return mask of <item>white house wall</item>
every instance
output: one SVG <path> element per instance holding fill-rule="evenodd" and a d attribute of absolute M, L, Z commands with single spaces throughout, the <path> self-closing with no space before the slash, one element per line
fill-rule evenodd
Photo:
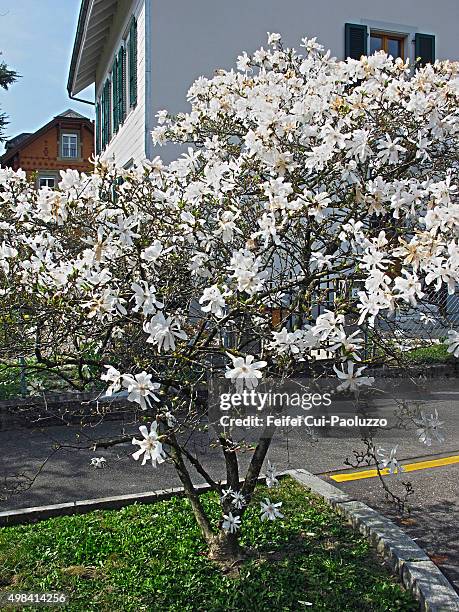
<path fill-rule="evenodd" d="M 131 161 L 141 160 L 146 157 L 145 148 L 146 115 L 145 98 L 145 44 L 146 18 L 145 2 L 151 0 L 120 0 L 117 12 L 112 23 L 109 39 L 105 45 L 96 76 L 96 96 L 100 95 L 106 79 L 110 74 L 114 58 L 128 30 L 132 15 L 137 18 L 137 106 L 130 110 L 128 102 L 126 118 L 116 134 L 112 136 L 109 144 L 102 153 L 102 159 L 114 158 L 117 163 L 122 166 L 128 165 Z"/>
<path fill-rule="evenodd" d="M 409 47 L 405 54 L 413 59 L 414 53 L 413 37 L 416 32 L 436 35 L 436 58 L 459 59 L 459 45 L 457 31 L 459 23 L 459 0 L 443 0 L 434 4 L 431 0 L 387 0 L 381 3 L 374 0 L 254 0 L 147 0 L 151 5 L 151 99 L 147 100 L 147 132 L 154 126 L 154 114 L 163 107 L 173 112 L 187 110 L 186 93 L 191 83 L 201 75 L 212 75 L 215 68 L 229 68 L 235 65 L 236 56 L 243 50 L 250 52 L 262 45 L 266 46 L 266 32 L 281 32 L 287 45 L 299 48 L 301 38 L 317 36 L 319 41 L 337 57 L 344 58 L 344 26 L 346 22 L 366 25 L 371 28 L 406 34 Z M 147 155 L 151 157 L 159 153 L 166 158 L 174 156 L 177 151 L 173 149 L 154 151 L 147 137 Z"/>

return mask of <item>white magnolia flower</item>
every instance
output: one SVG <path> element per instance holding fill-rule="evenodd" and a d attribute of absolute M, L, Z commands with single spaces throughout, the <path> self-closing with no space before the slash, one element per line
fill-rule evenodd
<path fill-rule="evenodd" d="M 315 263 L 319 271 L 325 267 L 329 270 L 333 269 L 332 268 L 332 264 L 335 258 L 335 255 L 326 255 L 319 251 L 311 252 L 311 261 Z"/>
<path fill-rule="evenodd" d="M 135 313 L 142 309 L 143 315 L 154 314 L 158 308 L 159 309 L 163 308 L 164 304 L 156 299 L 156 290 L 153 284 L 149 286 L 146 281 L 140 281 L 137 283 L 135 282 L 131 284 L 131 288 L 134 293 L 133 297 L 136 305 L 134 309 L 133 309 Z"/>
<path fill-rule="evenodd" d="M 258 224 L 260 227 L 260 231 L 254 232 L 251 237 L 254 239 L 260 236 L 264 239 L 264 247 L 266 248 L 268 245 L 271 238 L 275 244 L 279 245 L 281 242 L 277 234 L 276 220 L 273 213 L 264 213 L 262 217 L 258 220 Z"/>
<path fill-rule="evenodd" d="M 97 316 L 102 320 L 112 320 L 115 315 L 126 315 L 127 311 L 124 305 L 125 301 L 124 298 L 120 298 L 117 290 L 106 288 L 100 295 L 94 296 L 91 300 L 81 303 L 83 307 L 88 309 L 87 317 L 91 319 Z"/>
<path fill-rule="evenodd" d="M 261 520 L 264 521 L 269 520 L 273 521 L 279 518 L 284 518 L 284 515 L 278 510 L 282 506 L 282 502 L 273 503 L 267 498 L 265 498 L 265 502 L 260 502 L 261 510 Z"/>
<path fill-rule="evenodd" d="M 8 273 L 10 268 L 9 264 L 7 260 L 9 258 L 13 259 L 13 258 L 17 257 L 18 253 L 17 249 L 8 245 L 4 240 L 0 247 L 0 266 L 6 274 Z"/>
<path fill-rule="evenodd" d="M 268 459 L 268 462 L 266 472 L 266 484 L 268 488 L 272 488 L 278 485 L 279 483 L 278 478 L 277 480 L 276 474 L 277 470 L 275 465 L 271 464 L 271 463 Z"/>
<path fill-rule="evenodd" d="M 140 405 L 141 409 L 145 410 L 151 406 L 150 401 L 151 399 L 157 402 L 160 401 L 158 397 L 154 392 L 160 388 L 160 384 L 151 381 L 152 376 L 144 371 L 134 376 L 126 374 L 123 375 L 123 384 L 127 389 L 129 394 L 128 397 L 128 401 L 135 402 Z"/>
<path fill-rule="evenodd" d="M 223 519 L 222 528 L 227 532 L 232 533 L 236 533 L 236 531 L 240 529 L 241 524 L 241 520 L 239 516 L 234 516 L 230 511 L 227 515 L 223 515 Z"/>
<path fill-rule="evenodd" d="M 403 466 L 400 465 L 396 457 L 398 446 L 396 446 L 389 451 L 380 447 L 377 451 L 377 455 L 382 459 L 378 462 L 382 469 L 388 468 L 390 475 L 400 475 L 404 470 Z"/>
<path fill-rule="evenodd" d="M 159 240 L 155 240 L 152 244 L 141 252 L 141 258 L 146 261 L 156 263 L 161 256 L 167 252 L 171 251 L 172 248 L 164 249 L 163 244 Z"/>
<path fill-rule="evenodd" d="M 435 324 L 437 320 L 433 315 L 429 313 L 421 312 L 419 317 L 421 322 L 425 325 L 430 325 Z M 459 334 L 458 336 L 458 343 L 459 341 Z"/>
<path fill-rule="evenodd" d="M 421 299 L 424 295 L 421 289 L 421 284 L 417 276 L 406 271 L 404 271 L 405 278 L 399 277 L 395 278 L 395 289 L 403 300 L 410 303 L 414 308 L 417 304 L 416 298 Z"/>
<path fill-rule="evenodd" d="M 362 371 L 367 367 L 363 366 L 354 371 L 355 365 L 354 361 L 347 361 L 347 372 L 344 371 L 344 365 L 342 371 L 337 369 L 336 365 L 332 366 L 339 379 L 343 381 L 337 388 L 337 390 L 342 391 L 348 390 L 353 392 L 358 390 L 359 386 L 371 386 L 374 381 L 374 377 L 365 377 L 361 376 Z"/>
<path fill-rule="evenodd" d="M 233 276 L 237 281 L 238 290 L 247 292 L 249 295 L 253 295 L 262 290 L 267 276 L 267 271 L 258 271 L 261 263 L 251 252 L 246 249 L 242 249 L 233 253 L 230 263 L 229 269 L 233 271 Z"/>
<path fill-rule="evenodd" d="M 221 235 L 223 240 L 224 244 L 228 244 L 232 242 L 234 238 L 234 234 L 240 234 L 243 232 L 237 227 L 236 222 L 241 213 L 228 210 L 222 213 L 219 218 L 218 223 L 218 229 L 214 232 L 217 236 Z"/>
<path fill-rule="evenodd" d="M 405 147 L 399 144 L 400 140 L 399 138 L 392 139 L 387 133 L 386 135 L 386 139 L 382 141 L 378 144 L 379 156 L 380 160 L 384 163 L 394 164 L 398 163 L 399 159 L 399 154 L 406 151 Z"/>
<path fill-rule="evenodd" d="M 209 262 L 209 256 L 205 253 L 197 253 L 190 259 L 189 264 L 189 269 L 193 276 L 199 276 L 203 278 L 210 278 L 212 275 L 210 271 L 207 266 Z"/>
<path fill-rule="evenodd" d="M 281 35 L 278 33 L 272 33 L 268 32 L 267 34 L 268 36 L 268 44 L 271 46 L 275 46 L 281 39 Z"/>
<path fill-rule="evenodd" d="M 95 467 L 96 468 L 104 468 L 106 465 L 106 459 L 103 457 L 95 457 L 91 459 L 91 465 Z"/>
<path fill-rule="evenodd" d="M 459 332 L 458 332 L 454 330 L 450 330 L 448 333 L 447 344 L 447 351 L 448 353 L 452 353 L 455 357 L 459 357 Z"/>
<path fill-rule="evenodd" d="M 312 329 L 312 333 L 322 341 L 326 340 L 330 335 L 335 334 L 344 323 L 344 315 L 340 314 L 335 314 L 334 312 L 326 310 L 324 313 L 318 316 Z"/>
<path fill-rule="evenodd" d="M 431 446 L 433 440 L 443 443 L 445 439 L 443 434 L 438 430 L 443 427 L 443 422 L 439 420 L 437 408 L 435 411 L 435 415 L 426 416 L 421 410 L 421 419 L 414 419 L 415 424 L 418 426 L 417 433 L 419 440 L 428 446 Z"/>
<path fill-rule="evenodd" d="M 299 353 L 300 349 L 299 345 L 302 335 L 300 329 L 295 332 L 289 332 L 285 327 L 279 332 L 272 332 L 273 340 L 268 344 L 268 348 L 273 350 L 280 354 L 291 352 L 294 355 Z"/>
<path fill-rule="evenodd" d="M 67 170 L 60 170 L 61 180 L 58 187 L 64 191 L 69 190 L 72 188 L 76 188 L 80 186 L 80 176 L 78 171 L 69 169 Z M 84 177 L 84 175 L 81 176 Z"/>
<path fill-rule="evenodd" d="M 228 489 L 222 489 L 222 494 L 220 498 L 221 501 L 224 501 L 235 494 L 232 488 L 230 487 L 226 488 Z"/>
<path fill-rule="evenodd" d="M 201 307 L 203 312 L 208 312 L 214 314 L 218 318 L 224 317 L 224 309 L 226 305 L 225 298 L 229 293 L 228 291 L 222 292 L 216 284 L 204 289 L 203 294 L 199 300 L 200 305 L 207 303 L 206 305 Z"/>
<path fill-rule="evenodd" d="M 143 437 L 142 441 L 133 437 L 132 444 L 140 446 L 139 450 L 133 453 L 132 456 L 136 461 L 143 455 L 142 465 L 145 465 L 148 460 L 151 460 L 153 468 L 158 466 L 156 465 L 162 463 L 166 460 L 166 455 L 161 442 L 160 442 L 157 430 L 157 423 L 155 422 L 151 424 L 150 432 L 148 432 L 148 428 L 144 425 L 140 426 L 139 429 Z"/>
<path fill-rule="evenodd" d="M 240 510 L 241 509 L 247 504 L 245 497 L 238 491 L 237 492 L 233 492 L 231 496 L 232 498 L 232 504 L 235 508 Z"/>
<path fill-rule="evenodd" d="M 258 385 L 259 381 L 262 377 L 262 373 L 260 370 L 266 366 L 268 362 L 262 361 L 254 361 L 254 355 L 248 355 L 245 357 L 236 357 L 228 353 L 226 354 L 232 359 L 232 368 L 227 365 L 227 371 L 225 373 L 225 377 L 231 380 L 236 386 L 236 388 L 241 390 L 245 385 L 249 390 L 253 389 Z"/>
<path fill-rule="evenodd" d="M 176 347 L 175 343 L 176 339 L 187 339 L 187 334 L 180 327 L 178 320 L 171 317 L 166 318 L 162 312 L 160 312 L 153 316 L 149 322 L 145 322 L 144 327 L 144 331 L 150 335 L 146 342 L 157 345 L 159 351 L 163 350 L 167 352 L 171 350 L 174 351 Z"/>
<path fill-rule="evenodd" d="M 358 351 L 361 350 L 364 342 L 363 338 L 357 335 L 361 332 L 358 330 L 347 336 L 343 328 L 341 328 L 334 334 L 330 336 L 329 340 L 331 344 L 327 349 L 334 352 L 340 348 L 347 357 L 351 356 L 357 361 L 361 360 Z"/>
<path fill-rule="evenodd" d="M 176 418 L 170 411 L 167 411 L 163 413 L 163 415 L 166 420 L 167 425 L 171 428 L 175 427 L 177 423 L 177 419 Z"/>
<path fill-rule="evenodd" d="M 251 59 L 247 54 L 245 51 L 242 55 L 238 56 L 237 61 L 237 69 L 241 71 L 242 72 L 246 72 L 251 69 L 250 68 Z"/>
<path fill-rule="evenodd" d="M 107 371 L 101 375 L 101 380 L 111 383 L 107 389 L 105 393 L 107 396 L 111 396 L 114 393 L 120 390 L 122 385 L 123 380 L 123 376 L 117 369 L 112 366 L 106 365 Z"/>

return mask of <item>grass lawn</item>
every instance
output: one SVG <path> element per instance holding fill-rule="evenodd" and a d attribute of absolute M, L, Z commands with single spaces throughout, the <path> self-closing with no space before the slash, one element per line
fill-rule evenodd
<path fill-rule="evenodd" d="M 447 352 L 447 345 L 443 343 L 439 343 L 426 347 L 421 347 L 409 351 L 404 354 L 404 358 L 411 363 L 416 364 L 443 364 L 451 362 L 454 362 L 455 358 L 453 354 Z"/>
<path fill-rule="evenodd" d="M 290 479 L 284 479 L 277 489 L 257 488 L 257 501 L 268 495 L 274 501 L 283 500 L 284 520 L 267 524 L 260 521 L 259 503 L 252 504 L 244 517 L 242 531 L 243 544 L 256 548 L 256 556 L 242 565 L 234 576 L 224 574 L 206 558 L 205 547 L 187 500 L 178 498 L 149 505 L 133 505 L 118 511 L 98 511 L 86 515 L 55 518 L 35 524 L 0 529 L 0 591 L 34 590 L 63 590 L 71 596 L 68 610 L 121 612 L 135 610 L 200 611 L 245 611 L 326 610 L 337 612 L 366 610 L 371 611 L 415 611 L 419 607 L 383 565 L 366 541 L 349 527 L 322 501 L 305 493 L 303 488 Z M 217 521 L 218 507 L 214 494 L 205 494 L 202 500 Z"/>

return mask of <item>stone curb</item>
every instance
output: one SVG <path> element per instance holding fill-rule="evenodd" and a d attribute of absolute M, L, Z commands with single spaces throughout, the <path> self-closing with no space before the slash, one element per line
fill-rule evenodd
<path fill-rule="evenodd" d="M 356 500 L 345 494 L 339 489 L 305 470 L 298 469 L 286 472 L 306 488 L 321 497 L 351 522 L 353 526 L 366 536 L 400 576 L 405 587 L 410 590 L 419 602 L 423 611 L 430 612 L 450 612 L 459 611 L 459 596 L 439 568 L 432 562 L 428 556 L 406 533 L 390 520 L 368 506 Z"/>
<path fill-rule="evenodd" d="M 173 497 L 185 495 L 184 489 L 179 487 L 148 492 L 75 501 L 65 503 L 3 511 L 0 512 L 0 527 L 4 527 L 9 526 L 34 522 L 54 517 L 71 515 L 76 514 L 84 514 L 96 510 L 116 510 L 135 503 L 144 504 L 152 503 L 169 499 Z M 194 487 L 200 494 L 212 490 L 209 484 L 198 484 Z"/>
<path fill-rule="evenodd" d="M 351 522 L 353 526 L 369 539 L 384 556 L 392 567 L 400 576 L 405 587 L 410 590 L 420 603 L 421 609 L 427 612 L 459 612 L 459 597 L 447 579 L 421 548 L 402 530 L 391 521 L 363 503 L 357 501 L 334 486 L 305 470 L 297 469 L 280 473 L 279 477 L 290 476 L 313 493 L 321 497 Z M 175 496 L 185 496 L 183 488 L 178 487 L 149 492 L 76 501 L 66 503 L 4 511 L 0 512 L 0 527 L 31 523 L 49 518 L 77 514 L 82 514 L 96 510 L 118 509 L 136 503 L 146 504 L 169 499 Z M 194 486 L 200 494 L 209 491 L 211 487 L 207 484 L 199 484 Z M 259 482 L 264 482 L 265 478 L 259 478 Z"/>

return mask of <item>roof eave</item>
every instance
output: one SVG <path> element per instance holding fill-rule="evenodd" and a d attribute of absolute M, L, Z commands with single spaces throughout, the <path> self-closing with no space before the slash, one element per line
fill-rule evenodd
<path fill-rule="evenodd" d="M 75 85 L 74 81 L 81 48 L 81 44 L 83 39 L 83 34 L 85 30 L 90 0 L 82 0 L 78 20 L 77 30 L 72 53 L 67 89 L 69 96 L 75 95 L 79 91 L 75 91 Z"/>
<path fill-rule="evenodd" d="M 74 96 L 94 82 L 98 62 L 103 52 L 105 43 L 109 35 L 113 18 L 117 10 L 118 0 L 82 0 L 72 55 L 67 88 L 70 97 Z"/>

